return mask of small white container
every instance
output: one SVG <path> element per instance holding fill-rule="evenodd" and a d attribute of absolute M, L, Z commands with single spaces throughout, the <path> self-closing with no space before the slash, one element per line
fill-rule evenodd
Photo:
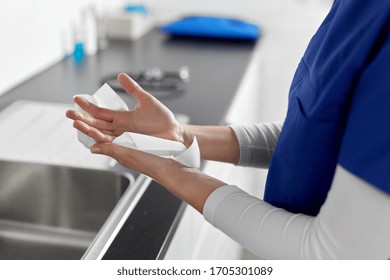
<path fill-rule="evenodd" d="M 150 15 L 145 15 L 137 13 L 125 12 L 118 12 L 105 15 L 105 29 L 107 38 L 117 39 L 132 40 L 137 40 L 149 31 L 151 30 L 154 25 L 154 21 Z"/>

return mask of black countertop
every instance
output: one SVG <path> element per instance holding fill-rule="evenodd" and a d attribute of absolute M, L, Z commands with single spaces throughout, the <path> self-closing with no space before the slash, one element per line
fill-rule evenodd
<path fill-rule="evenodd" d="M 214 125 L 221 124 L 238 88 L 249 62 L 255 43 L 246 41 L 221 41 L 172 38 L 156 30 L 154 30 L 135 42 L 117 41 L 110 41 L 108 48 L 94 56 L 87 57 L 83 63 L 76 65 L 71 58 L 65 59 L 16 87 L 0 97 L 0 109 L 4 108 L 13 102 L 20 99 L 66 103 L 72 103 L 72 97 L 76 94 L 86 93 L 91 94 L 99 88 L 104 77 L 114 75 L 120 72 L 137 71 L 157 67 L 169 71 L 176 71 L 182 66 L 187 66 L 190 70 L 190 79 L 183 94 L 177 96 L 166 98 L 161 97 L 161 101 L 174 112 L 189 115 L 191 124 L 208 125 Z M 182 202 L 155 182 L 152 182 L 138 203 L 105 255 L 103 259 L 153 259 L 160 257 L 163 244 L 167 245 L 166 241 L 173 232 L 172 227 L 182 206 Z M 134 100 L 126 94 L 120 94 L 130 108 L 135 104 Z"/>

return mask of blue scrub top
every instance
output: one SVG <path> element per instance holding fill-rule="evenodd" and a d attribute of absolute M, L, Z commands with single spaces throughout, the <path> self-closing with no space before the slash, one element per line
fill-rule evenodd
<path fill-rule="evenodd" d="M 331 185 L 337 164 L 390 195 L 390 0 L 336 0 L 330 12 L 311 41 L 299 65 L 290 88 L 288 113 L 269 169 L 264 200 L 292 212 L 316 215 L 324 202 Z"/>

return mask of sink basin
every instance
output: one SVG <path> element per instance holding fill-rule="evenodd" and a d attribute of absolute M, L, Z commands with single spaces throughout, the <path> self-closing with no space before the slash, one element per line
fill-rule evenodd
<path fill-rule="evenodd" d="M 112 215 L 113 210 L 117 207 L 118 203 L 131 188 L 136 179 L 134 175 L 111 171 L 97 170 L 23 162 L 0 161 L 0 259 L 81 259 L 96 237 L 99 232 Z"/>

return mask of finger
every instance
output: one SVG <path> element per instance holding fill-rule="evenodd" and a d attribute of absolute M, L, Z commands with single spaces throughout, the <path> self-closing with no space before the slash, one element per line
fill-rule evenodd
<path fill-rule="evenodd" d="M 99 131 L 106 135 L 114 136 L 116 137 L 120 135 L 122 133 L 119 133 L 115 131 L 109 130 L 105 130 L 99 129 Z"/>
<path fill-rule="evenodd" d="M 89 115 L 87 116 L 83 116 L 83 119 L 80 119 L 85 123 L 98 129 L 101 130 L 113 131 L 114 130 L 113 123 L 111 122 L 106 121 L 94 118 L 93 116 Z"/>
<path fill-rule="evenodd" d="M 115 114 L 116 113 L 112 110 L 108 109 L 99 107 L 89 102 L 83 98 L 79 96 L 74 96 L 74 101 L 77 105 L 81 106 L 79 107 L 84 110 L 95 118 L 103 120 L 107 122 L 112 122 Z"/>
<path fill-rule="evenodd" d="M 113 141 L 115 137 L 111 136 L 112 135 L 105 134 L 97 129 L 88 125 L 82 121 L 76 120 L 75 122 L 74 120 L 73 127 L 75 128 L 86 135 L 90 136 L 98 142 L 111 142 Z"/>
<path fill-rule="evenodd" d="M 89 115 L 88 116 L 84 116 L 80 113 L 75 110 L 69 110 L 66 112 L 66 116 L 74 121 L 79 120 L 102 131 L 103 133 L 111 135 L 115 135 L 114 130 L 113 124 L 111 122 L 107 122 L 102 120 L 96 119 L 93 117 Z"/>
<path fill-rule="evenodd" d="M 83 120 L 84 118 L 84 116 L 80 113 L 75 110 L 71 109 L 67 111 L 66 114 L 67 117 L 73 120 Z"/>
<path fill-rule="evenodd" d="M 126 74 L 121 72 L 118 76 L 118 81 L 124 90 L 138 101 L 142 103 L 142 102 L 145 98 L 149 98 L 152 97 L 149 93 L 140 87 L 138 83 L 137 83 L 130 77 Z"/>

